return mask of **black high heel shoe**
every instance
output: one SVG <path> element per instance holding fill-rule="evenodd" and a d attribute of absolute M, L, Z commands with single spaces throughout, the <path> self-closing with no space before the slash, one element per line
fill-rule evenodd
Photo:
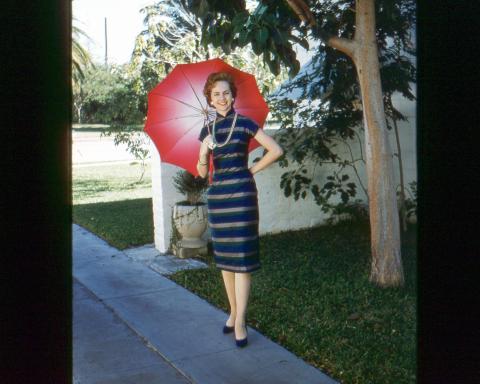
<path fill-rule="evenodd" d="M 241 348 L 246 346 L 248 343 L 248 330 L 246 326 L 245 328 L 247 335 L 245 338 L 241 339 L 236 339 L 235 337 L 236 346 Z"/>
<path fill-rule="evenodd" d="M 230 326 L 224 325 L 223 329 L 223 333 L 226 334 L 232 333 L 234 330 L 234 326 Z"/>

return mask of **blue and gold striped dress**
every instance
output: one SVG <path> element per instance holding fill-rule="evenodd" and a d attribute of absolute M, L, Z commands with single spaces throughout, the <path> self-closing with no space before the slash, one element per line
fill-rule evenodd
<path fill-rule="evenodd" d="M 208 220 L 212 238 L 215 265 L 220 269 L 233 272 L 252 272 L 260 268 L 258 227 L 259 221 L 257 190 L 254 178 L 248 168 L 248 148 L 249 140 L 257 133 L 258 125 L 248 117 L 238 115 L 235 127 L 229 142 L 224 147 L 217 147 L 213 149 L 213 166 L 214 170 L 212 180 L 207 192 Z M 217 114 L 215 133 L 215 141 L 220 144 L 224 143 L 228 136 L 235 112 L 232 108 L 225 117 Z M 207 126 L 203 126 L 198 140 L 202 141 L 208 134 Z M 211 124 L 209 132 L 213 134 Z"/>

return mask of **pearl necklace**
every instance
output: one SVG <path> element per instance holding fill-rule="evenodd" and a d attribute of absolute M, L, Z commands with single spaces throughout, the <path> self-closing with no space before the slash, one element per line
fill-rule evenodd
<path fill-rule="evenodd" d="M 213 122 L 211 137 L 212 137 L 212 142 L 208 144 L 209 148 L 213 150 L 213 149 L 217 147 L 219 148 L 224 146 L 230 141 L 236 122 L 238 113 L 235 113 L 234 118 L 232 124 L 230 128 L 229 134 L 225 142 L 221 144 L 216 142 L 215 138 L 215 134 L 216 118 Z M 210 130 L 209 133 L 210 135 Z"/>

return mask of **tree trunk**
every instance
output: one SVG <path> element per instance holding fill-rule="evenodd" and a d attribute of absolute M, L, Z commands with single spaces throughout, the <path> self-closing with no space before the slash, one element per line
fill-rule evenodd
<path fill-rule="evenodd" d="M 376 35 L 375 14 L 375 0 L 356 0 L 356 15 L 355 36 L 353 40 L 328 35 L 318 30 L 319 35 L 326 44 L 348 55 L 355 64 L 362 94 L 362 100 L 365 130 L 366 159 L 371 235 L 371 246 L 372 258 L 370 280 L 382 287 L 404 285 L 404 277 L 401 256 L 399 218 L 397 207 L 396 192 L 393 177 L 393 160 L 388 141 L 386 120 L 383 102 Z M 287 2 L 301 19 L 312 23 L 313 16 L 303 0 L 292 0 Z"/>
<path fill-rule="evenodd" d="M 81 124 L 82 122 L 81 116 L 82 106 L 81 104 L 74 102 L 73 103 L 73 104 L 77 112 L 78 123 Z"/>
<path fill-rule="evenodd" d="M 405 233 L 407 229 L 405 198 L 405 191 L 403 171 L 403 166 L 401 148 L 399 133 L 398 129 L 397 120 L 392 116 L 392 122 L 393 122 L 396 140 L 399 167 L 400 187 L 400 208 L 402 223 L 402 228 Z M 393 105 L 391 99 L 391 95 L 389 101 L 393 111 Z"/>
<path fill-rule="evenodd" d="M 393 160 L 388 140 L 385 114 L 382 95 L 377 45 L 375 31 L 375 13 L 374 0 L 357 0 L 355 44 L 354 59 L 361 88 L 365 130 L 366 156 L 371 234 L 371 249 L 372 255 L 370 281 L 382 286 L 394 286 L 403 285 L 404 279 L 400 247 L 400 232 L 395 189 L 393 177 Z"/>

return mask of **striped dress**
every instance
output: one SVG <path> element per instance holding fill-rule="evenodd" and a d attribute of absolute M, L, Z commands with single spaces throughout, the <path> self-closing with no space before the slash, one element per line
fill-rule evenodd
<path fill-rule="evenodd" d="M 258 226 L 259 220 L 257 190 L 254 178 L 248 168 L 248 144 L 259 128 L 257 124 L 246 116 L 238 115 L 235 127 L 229 142 L 223 147 L 217 147 L 213 149 L 213 177 L 207 192 L 208 220 L 212 238 L 214 258 L 216 265 L 219 269 L 234 272 L 252 272 L 260 268 Z M 217 114 L 215 133 L 216 142 L 220 144 L 224 143 L 228 136 L 235 112 L 232 108 L 225 117 Z M 207 126 L 203 126 L 198 140 L 202 141 L 208 134 Z M 210 133 L 213 133 L 210 123 Z"/>

